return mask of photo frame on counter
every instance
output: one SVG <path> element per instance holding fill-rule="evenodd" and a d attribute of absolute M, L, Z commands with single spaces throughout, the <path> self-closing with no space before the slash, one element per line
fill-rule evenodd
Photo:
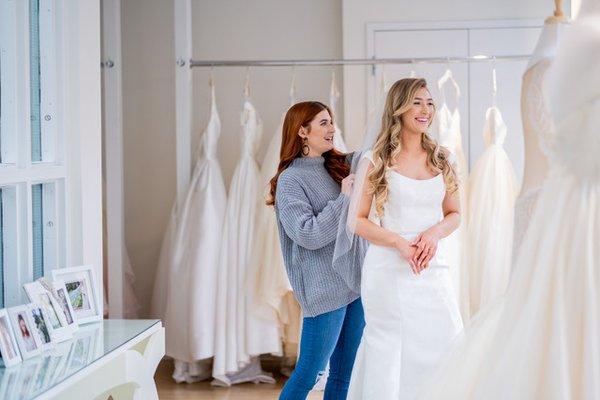
<path fill-rule="evenodd" d="M 58 343 L 72 338 L 73 330 L 67 323 L 67 319 L 58 301 L 53 294 L 49 291 L 38 281 L 34 281 L 23 285 L 25 292 L 31 301 L 38 304 L 44 309 L 48 324 L 52 331 L 52 337 L 55 342 Z"/>
<path fill-rule="evenodd" d="M 57 343 L 54 339 L 55 335 L 52 327 L 48 320 L 48 318 L 45 309 L 40 304 L 36 303 L 32 303 L 29 308 L 29 312 L 32 319 L 34 323 L 34 328 L 37 332 L 39 338 L 42 351 L 45 351 L 53 348 Z"/>
<path fill-rule="evenodd" d="M 71 327 L 73 331 L 77 330 L 78 326 L 78 320 L 71 303 L 69 297 L 65 284 L 63 280 L 54 280 L 51 284 L 56 297 L 65 315 L 67 323 Z"/>
<path fill-rule="evenodd" d="M 94 272 L 93 267 L 89 265 L 76 267 L 56 269 L 52 270 L 53 280 L 63 280 L 74 313 L 79 325 L 102 320 L 102 309 L 97 291 L 97 283 Z"/>
<path fill-rule="evenodd" d="M 22 358 L 24 360 L 34 357 L 42 352 L 42 346 L 35 327 L 34 322 L 30 314 L 30 304 L 25 304 L 8 309 L 9 318 L 11 323 Z"/>
<path fill-rule="evenodd" d="M 0 309 L 0 352 L 5 366 L 10 367 L 20 363 L 22 360 L 21 355 L 12 326 L 7 309 Z"/>

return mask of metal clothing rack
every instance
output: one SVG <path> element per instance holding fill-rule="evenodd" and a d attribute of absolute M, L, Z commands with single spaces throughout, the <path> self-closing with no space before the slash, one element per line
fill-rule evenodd
<path fill-rule="evenodd" d="M 420 58 L 393 58 L 351 59 L 316 59 L 310 60 L 306 59 L 300 60 L 215 60 L 203 61 L 190 59 L 188 63 L 182 59 L 177 59 L 177 65 L 181 67 L 188 65 L 190 68 L 199 67 L 274 67 L 297 66 L 325 66 L 348 65 L 369 65 L 392 64 L 406 64 L 457 63 L 491 61 L 511 61 L 528 60 L 531 55 L 506 55 L 500 56 L 478 55 L 467 57 L 442 57 Z"/>

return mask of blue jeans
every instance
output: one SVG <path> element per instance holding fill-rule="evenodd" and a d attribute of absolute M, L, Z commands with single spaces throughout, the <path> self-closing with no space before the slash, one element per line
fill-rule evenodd
<path fill-rule="evenodd" d="M 307 317 L 303 319 L 299 358 L 294 371 L 284 386 L 279 398 L 281 400 L 305 400 L 308 394 L 315 384 L 318 377 L 325 369 L 328 361 L 330 362 L 330 369 L 323 400 L 345 400 L 346 398 L 355 357 L 362 335 L 365 323 L 362 305 L 360 298 L 348 305 L 333 311 L 322 314 L 315 317 Z"/>

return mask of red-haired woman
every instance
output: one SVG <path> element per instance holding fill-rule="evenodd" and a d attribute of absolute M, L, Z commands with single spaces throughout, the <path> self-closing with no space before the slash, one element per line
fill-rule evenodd
<path fill-rule="evenodd" d="M 349 176 L 350 168 L 347 159 L 350 157 L 336 151 L 333 145 L 334 127 L 330 110 L 326 105 L 315 101 L 297 103 L 289 109 L 284 119 L 279 167 L 276 175 L 271 181 L 271 198 L 269 204 L 274 205 L 277 216 L 281 246 L 288 276 L 296 298 L 300 304 L 304 315 L 299 358 L 294 372 L 283 388 L 280 398 L 286 400 L 305 399 L 329 360 L 330 373 L 325 390 L 324 399 L 345 399 L 357 348 L 361 338 L 364 325 L 364 316 L 359 294 L 352 290 L 334 270 L 332 264 L 338 225 L 345 197 L 350 191 L 353 177 Z"/>

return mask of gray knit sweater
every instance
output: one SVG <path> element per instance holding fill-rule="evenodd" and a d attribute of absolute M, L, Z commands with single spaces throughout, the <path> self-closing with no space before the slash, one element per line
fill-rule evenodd
<path fill-rule="evenodd" d="M 323 156 L 313 158 L 297 158 L 278 178 L 275 202 L 281 247 L 288 276 L 295 295 L 302 308 L 304 316 L 311 317 L 340 308 L 357 299 L 359 295 L 350 289 L 339 275 L 333 270 L 332 261 L 337 230 L 344 198 L 339 186 L 325 169 Z"/>

